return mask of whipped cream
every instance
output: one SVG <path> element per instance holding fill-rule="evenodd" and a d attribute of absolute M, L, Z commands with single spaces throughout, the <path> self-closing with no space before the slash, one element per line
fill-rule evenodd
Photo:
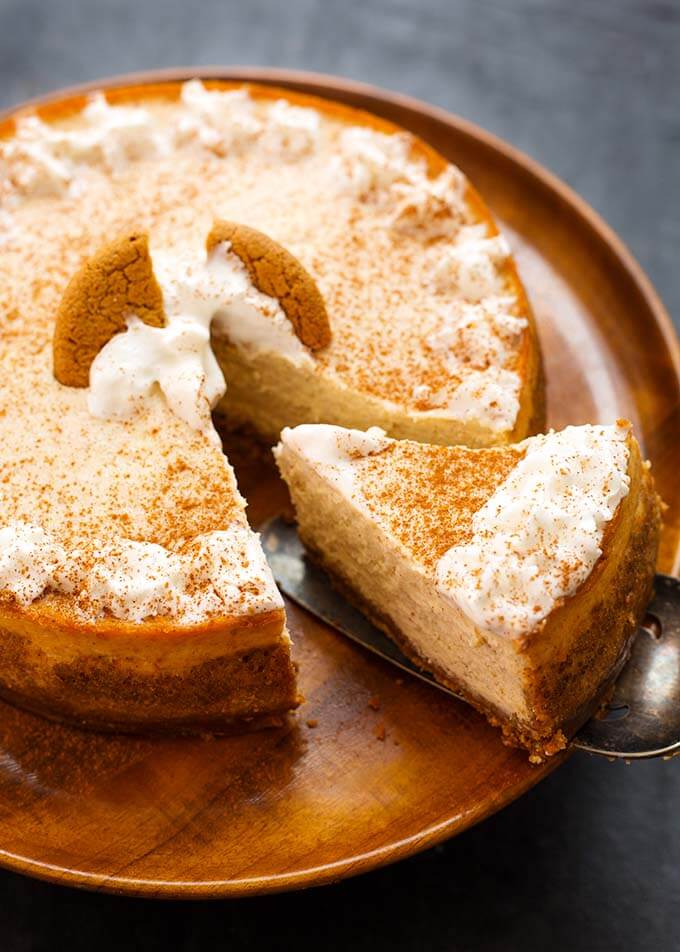
<path fill-rule="evenodd" d="M 297 159 L 312 151 L 316 146 L 320 132 L 320 115 L 316 110 L 292 105 L 284 100 L 277 100 L 268 108 L 266 124 L 260 142 L 261 147 L 276 158 L 282 158 L 289 161 Z"/>
<path fill-rule="evenodd" d="M 217 445 L 221 443 L 212 423 L 211 410 L 226 391 L 226 383 L 211 348 L 211 325 L 215 333 L 227 336 L 236 347 L 253 352 L 277 352 L 297 364 L 314 363 L 277 300 L 264 294 L 254 287 L 242 261 L 224 243 L 215 247 L 209 255 L 204 252 L 152 251 L 154 272 L 163 294 L 166 323 L 161 329 L 147 325 L 132 314 L 127 321 L 127 331 L 116 335 L 99 351 L 91 366 L 87 406 L 93 415 L 103 418 L 126 418 L 140 408 L 160 389 L 172 411 Z"/>
<path fill-rule="evenodd" d="M 604 531 L 629 489 L 627 436 L 630 426 L 629 425 L 570 427 L 525 441 L 526 454 L 482 508 L 473 516 L 471 541 L 451 548 L 439 560 L 436 570 L 436 588 L 442 596 L 458 605 L 480 629 L 501 635 L 522 636 L 535 628 L 562 600 L 575 592 L 586 580 L 602 553 L 601 546 Z"/>
<path fill-rule="evenodd" d="M 516 303 L 514 298 L 491 296 L 476 304 L 455 304 L 449 310 L 441 312 L 440 328 L 425 340 L 428 348 L 442 359 L 446 367 L 460 381 L 455 390 L 432 394 L 426 397 L 433 406 L 444 406 L 449 414 L 461 420 L 475 420 L 496 431 L 513 429 L 520 405 L 521 378 L 513 368 L 521 335 L 527 326 L 527 320 L 513 315 L 510 311 Z"/>
<path fill-rule="evenodd" d="M 256 535 L 244 524 L 236 521 L 227 528 L 199 536 L 176 552 L 154 543 L 121 539 L 101 545 L 94 544 L 69 552 L 42 528 L 16 520 L 0 530 L 0 595 L 11 596 L 25 608 L 48 591 L 73 595 L 78 611 L 88 618 L 97 618 L 107 613 L 117 618 L 135 622 L 159 615 L 174 617 L 183 624 L 197 624 L 212 615 L 238 615 L 281 608 L 283 604 Z"/>
<path fill-rule="evenodd" d="M 18 118 L 14 137 L 0 141 L 0 175 L 4 197 L 13 205 L 23 198 L 44 198 L 76 195 L 89 170 L 99 170 L 116 175 L 132 162 L 163 158 L 183 149 L 199 147 L 220 155 L 253 147 L 268 155 L 287 161 L 296 160 L 314 149 L 319 136 L 320 118 L 316 110 L 292 106 L 284 100 L 261 104 L 254 101 L 245 90 L 208 90 L 198 79 L 183 83 L 179 101 L 171 119 L 164 119 L 143 106 L 110 105 L 102 93 L 93 94 L 75 126 L 45 123 L 35 113 Z"/>
<path fill-rule="evenodd" d="M 340 137 L 340 157 L 332 169 L 334 178 L 343 190 L 364 201 L 371 201 L 386 208 L 386 224 L 398 231 L 409 233 L 426 240 L 452 234 L 464 223 L 467 213 L 464 196 L 465 182 L 463 174 L 455 166 L 449 166 L 435 178 L 430 178 L 425 160 L 411 158 L 413 139 L 406 133 L 385 134 L 368 128 L 353 127 L 343 131 Z"/>
<path fill-rule="evenodd" d="M 448 247 L 435 266 L 432 276 L 433 285 L 436 290 L 459 295 L 471 303 L 479 302 L 485 297 L 503 294 L 505 282 L 499 266 L 510 256 L 510 248 L 502 234 L 491 237 L 473 237 L 468 240 L 458 239 L 455 245 Z"/>
<path fill-rule="evenodd" d="M 423 175 L 422 165 L 410 161 L 411 141 L 407 133 L 384 134 L 365 127 L 351 127 L 343 131 L 340 137 L 340 155 L 334 171 L 339 173 L 340 184 L 345 190 L 362 199 L 368 199 L 371 195 L 380 196 L 398 182 L 407 182 L 409 178 Z"/>
<path fill-rule="evenodd" d="M 484 370 L 471 370 L 461 371 L 459 384 L 453 392 L 437 392 L 431 396 L 429 402 L 444 409 L 449 417 L 463 421 L 477 422 L 496 432 L 511 430 L 515 425 L 520 407 L 521 380 L 515 372 L 498 367 L 489 367 Z M 425 413 L 432 414 L 438 412 L 429 410 Z"/>
<path fill-rule="evenodd" d="M 118 172 L 131 162 L 146 158 L 157 158 L 170 152 L 171 142 L 151 121 L 149 111 L 140 107 L 110 106 L 102 93 L 96 93 L 82 111 L 82 121 L 76 129 L 45 123 L 36 115 L 28 115 L 18 119 L 15 136 L 0 143 L 0 170 L 17 193 L 34 197 L 54 197 L 77 193 L 77 181 L 90 168 L 99 167 L 111 173 Z"/>
<path fill-rule="evenodd" d="M 62 590 L 69 590 L 69 583 L 63 571 L 66 560 L 65 550 L 52 539 L 42 528 L 23 522 L 14 522 L 0 529 L 0 591 L 9 593 L 22 605 L 26 606 L 36 599 L 48 588 L 56 588 Z"/>
<path fill-rule="evenodd" d="M 483 370 L 491 366 L 502 367 L 516 356 L 518 341 L 527 324 L 527 320 L 514 315 L 510 312 L 516 302 L 512 297 L 488 297 L 480 303 L 456 305 L 441 313 L 440 327 L 425 340 L 429 348 L 441 356 L 450 371 L 455 375 L 467 368 Z"/>
<path fill-rule="evenodd" d="M 324 474 L 329 481 L 336 486 L 349 498 L 353 495 L 356 487 L 352 464 L 358 459 L 381 452 L 393 442 L 380 427 L 372 427 L 365 431 L 344 428 L 327 424 L 302 424 L 292 428 L 285 427 L 281 433 L 280 443 L 274 449 L 274 455 L 277 460 L 284 451 L 290 450 L 298 454 Z"/>
<path fill-rule="evenodd" d="M 197 144 L 223 155 L 232 150 L 239 151 L 254 143 L 263 131 L 263 121 L 256 115 L 255 104 L 245 89 L 225 90 L 208 90 L 200 80 L 191 80 L 183 84 L 180 96 L 180 103 L 183 108 L 176 126 L 176 146 L 180 147 L 193 144 Z"/>
<path fill-rule="evenodd" d="M 467 213 L 464 197 L 465 181 L 459 169 L 449 166 L 435 178 L 429 178 L 425 172 L 410 175 L 408 181 L 395 183 L 392 189 L 392 194 L 396 200 L 396 207 L 389 217 L 390 224 L 397 231 L 415 236 L 422 240 L 428 240 L 452 236 L 465 220 Z"/>

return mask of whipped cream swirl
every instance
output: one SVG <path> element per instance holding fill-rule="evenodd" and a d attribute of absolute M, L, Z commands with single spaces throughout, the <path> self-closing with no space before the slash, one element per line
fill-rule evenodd
<path fill-rule="evenodd" d="M 106 614 L 136 623 L 155 616 L 172 616 L 185 625 L 197 624 L 211 616 L 247 614 L 281 608 L 283 604 L 259 543 L 259 538 L 246 524 L 236 521 L 225 529 L 200 535 L 177 551 L 149 542 L 141 542 L 123 538 L 105 543 L 88 542 L 70 551 L 42 528 L 22 521 L 15 521 L 0 529 L 0 597 L 11 597 L 25 608 L 47 592 L 66 593 L 73 597 L 76 609 L 85 619 L 95 619 Z"/>
<path fill-rule="evenodd" d="M 532 631 L 564 598 L 574 593 L 587 579 L 601 555 L 604 531 L 628 492 L 629 425 L 574 427 L 525 440 L 526 454 L 482 508 L 473 516 L 471 540 L 448 550 L 437 563 L 436 586 L 441 595 L 457 604 L 480 629 L 501 635 L 520 636 Z"/>

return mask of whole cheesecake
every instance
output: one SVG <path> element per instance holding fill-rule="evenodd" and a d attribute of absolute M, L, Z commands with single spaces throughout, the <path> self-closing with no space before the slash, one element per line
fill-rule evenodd
<path fill-rule="evenodd" d="M 283 608 L 212 421 L 215 413 L 227 427 L 245 427 L 264 441 L 275 442 L 282 427 L 319 421 L 361 428 L 378 425 L 393 435 L 443 444 L 505 445 L 534 431 L 542 422 L 543 398 L 539 351 L 531 313 L 509 251 L 484 204 L 461 172 L 419 140 L 381 119 L 326 101 L 271 88 L 195 82 L 126 89 L 57 103 L 7 122 L 0 132 L 0 503 L 0 693 L 18 703 L 85 726 L 200 731 L 274 722 L 299 702 Z"/>
<path fill-rule="evenodd" d="M 392 440 L 378 429 L 362 432 L 321 425 L 306 425 L 284 430 L 275 456 L 294 503 L 301 539 L 345 593 L 417 663 L 482 711 L 511 744 L 525 747 L 536 762 L 561 750 L 580 725 L 591 716 L 628 656 L 631 640 L 650 596 L 658 547 L 660 504 L 647 463 L 643 463 L 629 424 L 622 421 L 612 426 L 582 426 L 531 438 L 512 447 L 473 450 Z"/>

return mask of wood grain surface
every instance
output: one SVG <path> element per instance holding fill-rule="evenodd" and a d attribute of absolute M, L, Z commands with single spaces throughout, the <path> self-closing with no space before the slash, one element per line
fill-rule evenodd
<path fill-rule="evenodd" d="M 154 740 L 99 736 L 62 728 L 6 707 L 0 718 L 0 863 L 48 879 L 112 891 L 151 895 L 207 896 L 250 894 L 330 881 L 398 859 L 463 830 L 524 792 L 560 762 L 532 768 L 522 753 L 502 747 L 497 735 L 474 711 L 415 681 L 400 678 L 395 671 L 289 605 L 290 623 L 306 703 L 284 729 L 222 740 Z M 630 417 L 652 462 L 669 509 L 660 568 L 670 572 L 677 564 L 680 530 L 680 494 L 675 477 L 680 400 L 680 362 L 673 330 L 653 290 L 618 240 L 580 199 L 534 163 L 473 126 L 430 107 L 344 81 L 279 71 L 241 70 L 213 74 L 269 81 L 335 97 L 383 115 L 416 131 L 463 168 L 484 195 L 508 235 L 537 315 L 547 366 L 549 424 L 556 425 Z M 285 495 L 270 469 L 247 460 L 237 470 L 255 524 L 285 504 Z"/>

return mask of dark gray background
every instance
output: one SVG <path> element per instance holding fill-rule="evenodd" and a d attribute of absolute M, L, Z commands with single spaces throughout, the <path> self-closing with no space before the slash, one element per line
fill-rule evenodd
<path fill-rule="evenodd" d="M 66 84 L 115 73 L 158 66 L 216 64 L 266 64 L 333 72 L 408 92 L 468 117 L 528 152 L 574 186 L 624 238 L 653 280 L 677 322 L 680 307 L 680 3 L 661 0 L 373 0 L 266 2 L 262 0 L 0 0 L 0 107 Z M 680 776 L 677 763 L 612 764 L 578 755 L 523 799 L 453 842 L 399 865 L 330 888 L 272 898 L 204 904 L 157 903 L 83 894 L 0 873 L 0 950 L 35 950 L 263 948 L 513 950 L 670 950 L 680 948 Z"/>

